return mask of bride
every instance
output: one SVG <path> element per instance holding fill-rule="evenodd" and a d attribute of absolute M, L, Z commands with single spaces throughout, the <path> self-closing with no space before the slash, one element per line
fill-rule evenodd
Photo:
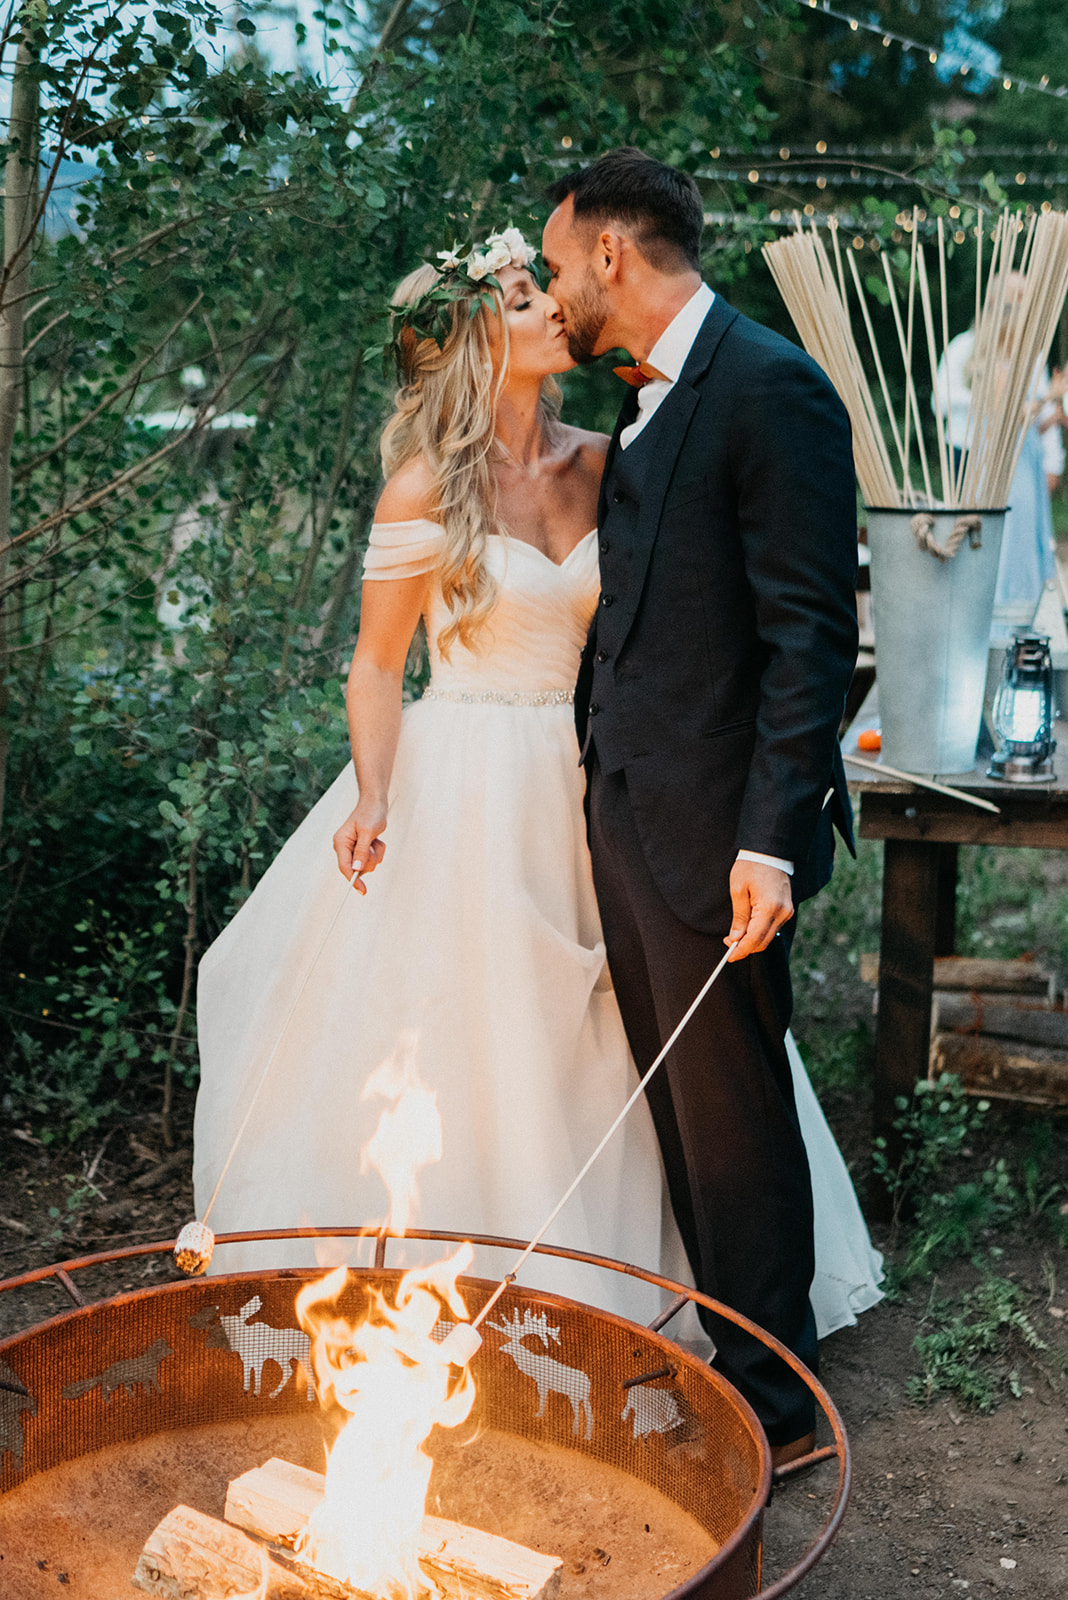
<path fill-rule="evenodd" d="M 399 1072 L 412 1071 L 435 1091 L 443 1128 L 442 1156 L 422 1169 L 412 1226 L 527 1239 L 538 1229 L 619 1110 L 636 1081 L 605 958 L 590 868 L 571 702 L 579 655 L 598 596 L 597 497 L 608 439 L 561 423 L 556 375 L 573 366 L 558 310 L 529 270 L 535 253 L 512 228 L 466 256 L 419 269 L 400 284 L 392 303 L 401 386 L 381 443 L 385 482 L 366 556 L 360 627 L 347 688 L 352 761 L 310 813 L 200 965 L 198 1000 L 201 1076 L 195 1123 L 195 1201 L 217 1232 L 372 1223 L 386 1212 L 382 1180 L 360 1160 Z M 637 1264 L 692 1283 L 670 1207 L 650 1113 L 641 1099 L 549 1232 L 548 1242 Z M 879 1299 L 880 1271 L 845 1167 L 790 1040 L 798 1108 L 814 1180 L 817 1276 L 811 1294 L 821 1337 Z M 534 1256 L 522 1280 L 647 1322 L 661 1308 L 661 1293 L 631 1278 Z M 310 1246 L 219 1246 L 216 1271 L 310 1263 Z M 417 704 L 402 705 L 405 662 L 421 624 L 430 654 L 431 683 Z M 481 1252 L 474 1271 L 498 1278 L 512 1258 Z"/>

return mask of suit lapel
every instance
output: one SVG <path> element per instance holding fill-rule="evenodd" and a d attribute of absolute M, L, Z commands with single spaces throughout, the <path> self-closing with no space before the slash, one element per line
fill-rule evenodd
<path fill-rule="evenodd" d="M 637 609 L 653 547 L 658 533 L 666 497 L 689 423 L 700 397 L 700 385 L 711 365 L 722 338 L 739 313 L 717 294 L 693 345 L 679 378 L 658 409 L 648 427 L 657 429 L 655 457 L 649 468 L 642 487 L 641 506 L 630 578 L 621 609 L 621 622 L 625 639 Z M 618 446 L 620 427 L 618 423 L 608 458 L 609 465 Z"/>
<path fill-rule="evenodd" d="M 638 407 L 637 400 L 638 388 L 630 388 L 623 401 L 610 442 L 606 457 L 599 490 L 598 513 L 598 527 L 603 526 L 607 506 L 606 495 L 606 487 L 619 445 L 622 430 L 636 419 Z"/>

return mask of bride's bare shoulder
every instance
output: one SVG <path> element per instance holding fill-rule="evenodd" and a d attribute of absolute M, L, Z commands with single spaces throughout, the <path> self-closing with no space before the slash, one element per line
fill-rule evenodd
<path fill-rule="evenodd" d="M 374 519 L 376 523 L 406 522 L 422 519 L 434 519 L 436 509 L 433 479 L 430 469 L 423 456 L 416 456 L 405 463 L 386 483 L 377 504 Z"/>
<path fill-rule="evenodd" d="M 600 473 L 603 467 L 610 442 L 609 436 L 600 432 L 564 425 L 563 429 L 566 447 L 571 455 L 585 466 Z"/>

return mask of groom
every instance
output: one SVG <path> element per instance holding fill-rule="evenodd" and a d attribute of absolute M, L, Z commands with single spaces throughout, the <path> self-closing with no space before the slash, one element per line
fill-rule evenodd
<path fill-rule="evenodd" d="M 608 956 L 628 1037 L 640 1071 L 651 1063 L 730 941 L 732 958 L 648 1091 L 674 1207 L 698 1287 L 773 1332 L 814 1371 L 818 1351 L 808 1293 L 813 1273 L 812 1197 L 784 1040 L 792 1009 L 788 954 L 793 908 L 830 877 L 834 822 L 851 846 L 851 817 L 836 734 L 856 655 L 854 479 L 848 418 L 825 374 L 793 344 L 740 315 L 700 280 L 702 201 L 693 179 L 632 149 L 619 149 L 555 185 L 542 248 L 574 358 L 582 363 L 622 346 L 637 362 L 608 453 L 598 512 L 602 590 L 575 691 L 577 726 L 587 773 L 590 841 Z M 707 1312 L 718 1366 L 755 1407 L 779 1464 L 806 1452 L 814 1425 L 813 1397 L 797 1376 L 753 1337 Z"/>

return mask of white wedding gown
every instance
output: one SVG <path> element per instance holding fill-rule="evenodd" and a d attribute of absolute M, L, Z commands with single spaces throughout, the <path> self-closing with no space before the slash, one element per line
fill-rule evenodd
<path fill-rule="evenodd" d="M 597 545 L 591 532 L 559 566 L 528 544 L 494 536 L 487 559 L 501 589 L 482 654 L 455 646 L 447 662 L 435 646 L 446 615 L 439 599 L 426 617 L 432 673 L 429 691 L 404 711 L 393 775 L 385 858 L 359 897 L 338 874 L 330 840 L 357 800 L 349 765 L 306 818 L 200 965 L 198 999 L 201 1081 L 196 1113 L 194 1176 L 200 1217 L 247 1117 L 209 1221 L 216 1231 L 374 1223 L 387 1213 L 383 1181 L 359 1159 L 386 1102 L 362 1092 L 373 1071 L 394 1051 L 413 1050 L 420 1078 L 435 1090 L 443 1127 L 443 1157 L 423 1170 L 411 1226 L 526 1239 L 539 1229 L 637 1083 L 608 972 L 587 851 L 571 699 L 579 654 L 598 593 Z M 641 1099 L 550 1230 L 548 1242 L 627 1261 L 692 1283 L 668 1203 L 651 1116 Z M 881 1258 L 873 1252 L 848 1174 L 791 1042 L 799 1109 L 815 1185 L 817 1264 L 813 1301 L 822 1336 L 880 1298 Z M 648 1322 L 664 1304 L 664 1294 L 636 1280 L 573 1263 L 533 1257 L 519 1279 Z M 373 580 L 414 575 L 434 565 L 442 534 L 433 522 L 377 525 L 364 574 Z M 371 1240 L 329 1249 L 302 1243 L 218 1247 L 213 1271 L 370 1259 Z M 473 1271 L 495 1279 L 511 1267 L 513 1256 L 481 1249 Z M 391 1245 L 390 1262 L 425 1259 L 427 1247 Z"/>

